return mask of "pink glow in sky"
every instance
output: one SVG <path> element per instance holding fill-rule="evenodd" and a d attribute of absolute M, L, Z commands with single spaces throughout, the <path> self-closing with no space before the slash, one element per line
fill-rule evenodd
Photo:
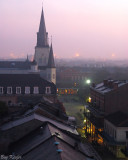
<path fill-rule="evenodd" d="M 101 59 L 105 58 L 110 59 L 124 59 L 128 58 L 128 0 L 44 0 L 44 10 L 46 26 L 49 36 L 53 35 L 53 45 L 54 53 L 56 57 L 67 58 L 71 58 L 78 54 L 82 58 L 92 58 Z M 38 30 L 42 7 L 42 0 L 0 0 L 0 57 L 22 57 L 28 54 L 34 54 L 34 48 L 36 44 L 36 34 Z"/>

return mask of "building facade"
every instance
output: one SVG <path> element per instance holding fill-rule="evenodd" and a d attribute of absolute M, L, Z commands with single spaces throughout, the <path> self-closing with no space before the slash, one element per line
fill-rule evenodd
<path fill-rule="evenodd" d="M 54 84 L 54 83 L 49 82 L 46 80 L 41 78 L 39 74 L 0 74 L 0 101 L 2 101 L 6 102 L 7 105 L 11 106 L 20 105 L 35 104 L 41 101 L 43 95 L 49 96 L 56 95 L 56 87 Z"/>
<path fill-rule="evenodd" d="M 118 138 L 126 138 L 126 132 L 122 132 L 121 129 L 123 130 L 124 129 L 123 126 L 120 130 L 120 127 L 116 128 L 117 127 L 114 128 L 113 124 L 111 124 L 107 121 L 106 116 L 113 114 L 118 111 L 126 114 L 128 113 L 128 102 L 127 98 L 128 92 L 128 81 L 124 80 L 121 81 L 117 80 L 105 80 L 101 83 L 96 85 L 94 83 L 90 88 L 90 102 L 86 106 L 84 116 L 85 114 L 85 131 L 87 136 L 89 135 L 90 140 L 97 143 L 97 142 L 102 146 L 106 145 L 104 137 L 103 138 L 102 134 L 104 131 L 105 130 L 110 136 L 111 138 L 111 133 L 113 137 L 114 136 L 116 135 L 116 139 L 112 139 L 116 142 L 120 141 L 119 140 Z M 117 145 L 114 150 L 113 154 L 116 155 L 115 152 L 117 152 L 116 149 L 121 148 Z M 117 121 L 117 119 L 121 122 L 121 118 L 120 120 L 119 117 L 117 117 L 116 116 L 115 121 Z M 110 143 L 108 148 L 114 147 L 114 145 L 110 145 Z M 117 138 L 117 137 L 118 133 L 120 137 Z M 107 128 L 105 127 L 109 126 L 109 128 Z M 111 130 L 111 126 L 113 126 L 113 127 Z M 125 130 L 127 128 L 126 126 Z M 122 137 L 121 135 L 122 133 Z"/>
<path fill-rule="evenodd" d="M 117 112 L 111 114 L 106 117 L 105 116 L 104 123 L 104 131 L 100 133 L 104 141 L 104 144 L 116 157 L 121 158 L 125 158 L 125 154 L 123 153 L 128 153 L 127 142 L 128 125 L 128 116 L 122 112 L 121 111 L 117 111 Z"/>

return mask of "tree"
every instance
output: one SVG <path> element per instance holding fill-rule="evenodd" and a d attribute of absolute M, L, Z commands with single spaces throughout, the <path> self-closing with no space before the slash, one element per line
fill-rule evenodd
<path fill-rule="evenodd" d="M 7 113 L 8 115 L 8 108 L 5 102 L 0 101 L 0 117 L 2 117 L 6 115 Z"/>

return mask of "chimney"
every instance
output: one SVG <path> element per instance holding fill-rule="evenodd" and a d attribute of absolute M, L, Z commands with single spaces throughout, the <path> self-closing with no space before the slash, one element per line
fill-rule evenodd
<path fill-rule="evenodd" d="M 108 83 L 108 87 L 112 88 L 113 86 L 113 80 L 109 80 Z"/>
<path fill-rule="evenodd" d="M 92 83 L 92 87 L 95 88 L 95 83 Z"/>
<path fill-rule="evenodd" d="M 118 83 L 114 83 L 113 86 L 114 89 L 117 89 L 118 87 Z"/>
<path fill-rule="evenodd" d="M 103 82 L 105 87 L 106 85 L 107 87 L 108 82 L 109 81 L 105 79 Z"/>

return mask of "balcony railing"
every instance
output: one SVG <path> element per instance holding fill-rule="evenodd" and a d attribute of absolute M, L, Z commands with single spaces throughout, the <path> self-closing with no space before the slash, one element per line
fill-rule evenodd
<path fill-rule="evenodd" d="M 88 101 L 88 103 L 87 107 L 90 112 L 96 116 L 100 117 L 104 117 L 104 113 L 105 115 L 104 111 L 101 110 L 100 107 L 95 105 L 96 104 L 90 103 Z"/>

